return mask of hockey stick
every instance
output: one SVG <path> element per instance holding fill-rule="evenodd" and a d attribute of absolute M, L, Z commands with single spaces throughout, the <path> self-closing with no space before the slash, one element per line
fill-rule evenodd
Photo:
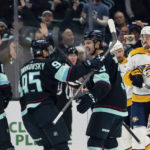
<path fill-rule="evenodd" d="M 123 125 L 126 129 L 132 136 L 139 144 L 141 143 L 139 139 L 128 126 L 124 121 L 123 124 Z"/>
<path fill-rule="evenodd" d="M 74 95 L 66 104 L 59 113 L 53 121 L 52 123 L 55 125 L 59 119 L 63 114 L 72 102 L 76 96 L 77 96 L 80 91 L 84 86 L 90 78 L 94 73 L 94 71 L 90 72 L 92 73 L 89 73 L 87 77 L 82 84 L 77 90 Z M 116 44 L 117 40 L 116 31 L 114 23 L 115 22 L 111 19 L 108 20 L 108 25 L 111 33 L 112 35 L 113 41 L 108 49 L 105 53 L 101 58 L 100 61 L 103 61 L 106 57 L 114 45 Z"/>

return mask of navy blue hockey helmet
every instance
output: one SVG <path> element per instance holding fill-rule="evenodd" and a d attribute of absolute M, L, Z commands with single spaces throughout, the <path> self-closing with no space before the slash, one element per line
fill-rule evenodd
<path fill-rule="evenodd" d="M 84 40 L 93 40 L 95 44 L 98 40 L 99 41 L 102 42 L 103 40 L 103 33 L 99 30 L 93 30 L 93 31 L 85 33 L 84 36 Z"/>
<path fill-rule="evenodd" d="M 34 56 L 35 57 L 39 56 L 43 56 L 43 55 L 42 51 L 45 50 L 49 51 L 48 50 L 48 48 L 50 45 L 48 41 L 39 39 L 40 40 L 33 40 L 31 43 L 32 52 Z"/>
<path fill-rule="evenodd" d="M 66 53 L 67 55 L 71 54 L 75 54 L 78 55 L 78 52 L 76 48 L 75 47 L 72 47 L 68 48 Z"/>

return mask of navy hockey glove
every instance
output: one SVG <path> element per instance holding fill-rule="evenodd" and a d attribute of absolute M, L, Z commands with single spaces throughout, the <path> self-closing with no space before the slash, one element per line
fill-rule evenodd
<path fill-rule="evenodd" d="M 85 113 L 88 109 L 92 107 L 95 102 L 95 100 L 94 96 L 90 93 L 89 93 L 87 94 L 86 94 L 78 98 L 78 99 L 80 102 L 77 106 L 77 111 L 81 113 Z"/>
<path fill-rule="evenodd" d="M 85 62 L 83 62 L 85 66 L 89 68 L 90 69 L 96 70 L 100 70 L 103 65 L 103 63 L 104 62 L 100 61 L 101 56 L 100 55 L 96 56 L 94 59 L 90 60 L 86 60 Z"/>
<path fill-rule="evenodd" d="M 132 80 L 132 84 L 137 87 L 142 88 L 142 85 L 144 81 L 143 78 L 142 74 L 139 69 L 137 69 L 133 70 L 130 74 L 130 79 Z"/>
<path fill-rule="evenodd" d="M 4 109 L 7 107 L 10 100 L 11 99 L 7 97 L 3 97 L 3 103 Z"/>
<path fill-rule="evenodd" d="M 8 104 L 12 97 L 12 95 L 11 86 L 6 86 L 8 87 L 0 88 L 3 101 L 4 110 L 6 108 Z"/>

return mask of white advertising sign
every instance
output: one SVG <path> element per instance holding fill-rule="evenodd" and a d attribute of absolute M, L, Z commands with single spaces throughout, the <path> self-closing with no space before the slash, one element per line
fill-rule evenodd
<path fill-rule="evenodd" d="M 21 110 L 19 102 L 15 101 L 11 101 L 8 106 L 6 110 L 5 110 L 6 112 L 9 125 L 11 137 L 12 142 L 15 147 L 15 150 L 43 150 L 43 147 L 40 147 L 36 145 L 25 129 L 21 117 Z M 87 137 L 85 136 L 86 128 L 88 123 L 88 119 L 90 115 L 90 111 L 87 113 L 83 114 L 79 114 L 76 110 L 76 105 L 77 104 L 73 103 L 73 117 L 72 130 L 72 134 L 71 141 L 69 141 L 69 145 L 71 150 L 87 150 Z"/>

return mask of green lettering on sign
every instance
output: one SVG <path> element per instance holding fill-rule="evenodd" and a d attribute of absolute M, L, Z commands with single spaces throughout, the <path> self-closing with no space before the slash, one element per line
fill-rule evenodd
<path fill-rule="evenodd" d="M 30 143 L 29 140 L 29 135 L 25 135 L 25 139 L 26 145 L 33 145 L 33 143 Z"/>
<path fill-rule="evenodd" d="M 19 122 L 18 125 L 18 131 L 21 133 L 25 133 L 26 131 L 22 129 L 22 122 Z"/>
<path fill-rule="evenodd" d="M 15 133 L 17 133 L 17 129 L 14 129 L 14 126 L 17 125 L 17 122 L 11 122 L 9 126 L 10 132 Z"/>
<path fill-rule="evenodd" d="M 16 145 L 20 145 L 18 144 L 20 143 L 24 140 L 24 136 L 22 135 L 16 135 Z"/>

